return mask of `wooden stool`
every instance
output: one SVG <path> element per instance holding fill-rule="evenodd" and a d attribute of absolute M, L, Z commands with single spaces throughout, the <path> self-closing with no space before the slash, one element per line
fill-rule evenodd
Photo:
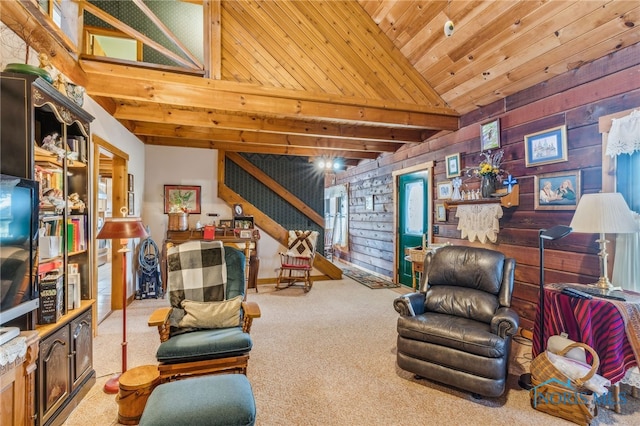
<path fill-rule="evenodd" d="M 159 372 L 156 365 L 144 365 L 128 370 L 119 377 L 119 393 L 116 398 L 119 407 L 118 416 L 119 423 L 129 425 L 134 425 L 138 424 L 149 396 L 155 387 L 159 384 L 160 380 Z"/>

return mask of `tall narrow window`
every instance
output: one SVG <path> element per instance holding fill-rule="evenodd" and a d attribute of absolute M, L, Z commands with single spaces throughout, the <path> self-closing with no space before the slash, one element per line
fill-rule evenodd
<path fill-rule="evenodd" d="M 631 112 L 624 112 L 600 119 L 600 130 L 603 134 L 603 145 L 605 156 L 603 163 L 603 189 L 621 193 L 634 214 L 640 230 L 640 193 L 638 189 L 640 185 L 640 116 L 640 110 L 635 110 Z M 612 275 L 613 285 L 640 292 L 640 264 L 637 259 L 640 258 L 640 233 L 633 234 L 620 234 L 616 236 L 615 255 Z M 610 176 L 616 176 L 612 183 Z"/>

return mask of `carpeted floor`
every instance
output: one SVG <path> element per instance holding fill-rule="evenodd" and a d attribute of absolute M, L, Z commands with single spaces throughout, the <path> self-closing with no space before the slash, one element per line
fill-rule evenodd
<path fill-rule="evenodd" d="M 249 291 L 248 300 L 258 302 L 263 316 L 254 321 L 251 335 L 254 342 L 247 376 L 251 382 L 256 402 L 258 426 L 286 425 L 334 426 L 388 426 L 408 424 L 461 425 L 573 425 L 566 421 L 535 410 L 530 405 L 529 394 L 517 385 L 518 375 L 528 370 L 527 364 L 530 357 L 530 341 L 519 339 L 513 346 L 507 390 L 501 398 L 476 400 L 468 393 L 414 377 L 396 366 L 396 329 L 397 315 L 391 304 L 402 289 L 384 289 L 374 292 L 348 279 L 317 282 L 307 294 L 300 287 L 275 291 L 273 286 L 259 286 L 259 292 Z M 107 395 L 102 390 L 103 383 L 120 368 L 121 315 L 116 311 L 99 326 L 99 333 L 94 342 L 94 362 L 98 377 L 97 383 L 65 422 L 66 426 L 116 425 L 118 408 L 114 395 Z M 155 364 L 154 355 L 159 343 L 156 329 L 147 327 L 148 316 L 156 307 L 166 305 L 166 300 L 135 300 L 127 311 L 129 343 L 129 368 L 145 364 Z M 640 425 L 640 400 L 628 396 L 621 415 L 602 407 L 592 425 Z M 621 390 L 628 395 L 630 389 L 624 385 Z"/>
<path fill-rule="evenodd" d="M 399 287 L 399 285 L 395 284 L 389 280 L 377 276 L 357 268 L 346 266 L 342 264 L 339 265 L 342 270 L 344 275 L 372 289 L 395 288 Z"/>

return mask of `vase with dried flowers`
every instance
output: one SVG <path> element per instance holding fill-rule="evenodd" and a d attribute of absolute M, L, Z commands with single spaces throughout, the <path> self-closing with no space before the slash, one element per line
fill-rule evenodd
<path fill-rule="evenodd" d="M 474 167 L 467 169 L 466 174 L 469 176 L 477 176 L 481 178 L 481 193 L 483 198 L 488 198 L 496 192 L 499 178 L 504 172 L 504 171 L 501 167 L 503 159 L 504 150 L 493 151 L 489 150 L 481 153 L 484 158 L 477 167 Z"/>

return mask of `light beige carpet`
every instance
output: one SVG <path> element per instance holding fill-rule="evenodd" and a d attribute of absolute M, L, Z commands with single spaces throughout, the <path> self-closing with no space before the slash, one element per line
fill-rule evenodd
<path fill-rule="evenodd" d="M 397 368 L 395 363 L 397 314 L 391 303 L 400 290 L 372 290 L 348 279 L 316 282 L 308 294 L 298 287 L 275 291 L 272 286 L 260 286 L 258 294 L 251 289 L 247 299 L 259 302 L 263 317 L 255 321 L 252 330 L 254 345 L 249 363 L 248 377 L 251 381 L 256 401 L 258 425 L 398 425 L 410 424 L 467 425 L 568 425 L 573 424 L 531 409 L 528 393 L 517 386 L 517 375 L 526 371 L 530 352 L 528 342 L 514 344 L 514 359 L 507 391 L 503 397 L 496 399 L 474 400 L 470 394 L 424 380 L 415 380 L 411 374 Z M 94 345 L 94 361 L 99 378 L 96 385 L 64 424 L 76 426 L 117 424 L 118 407 L 113 395 L 104 394 L 101 387 L 111 374 L 120 370 L 121 317 L 117 311 L 101 324 Z M 154 354 L 159 343 L 156 330 L 146 327 L 147 316 L 156 306 L 165 305 L 167 300 L 136 300 L 128 310 L 129 367 L 154 363 Z M 640 401 L 629 397 L 621 415 L 602 407 L 593 425 L 640 425 Z M 629 389 L 623 386 L 622 391 L 628 393 Z"/>

